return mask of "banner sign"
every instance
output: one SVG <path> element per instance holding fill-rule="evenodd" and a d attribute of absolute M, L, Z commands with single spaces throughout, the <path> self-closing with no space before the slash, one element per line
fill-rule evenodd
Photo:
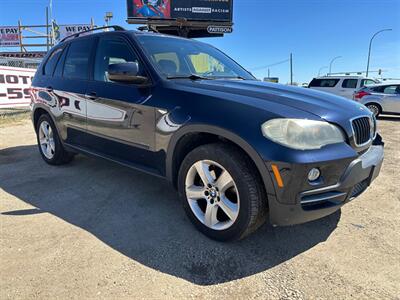
<path fill-rule="evenodd" d="M 52 26 L 54 33 L 54 38 L 56 42 L 58 42 L 68 36 L 91 29 L 92 28 L 90 24 L 85 24 L 65 25 L 57 25 L 54 21 Z"/>
<path fill-rule="evenodd" d="M 9 47 L 20 46 L 20 43 L 18 30 L 18 26 L 0 26 L 0 47 Z"/>
<path fill-rule="evenodd" d="M 190 21 L 215 21 L 232 22 L 233 0 L 127 0 L 128 14 L 128 19 L 164 19 L 168 20 L 180 18 L 184 18 Z"/>
<path fill-rule="evenodd" d="M 29 106 L 31 101 L 30 90 L 32 79 L 36 71 L 35 69 L 17 68 L 0 66 L 0 108 L 25 107 Z"/>

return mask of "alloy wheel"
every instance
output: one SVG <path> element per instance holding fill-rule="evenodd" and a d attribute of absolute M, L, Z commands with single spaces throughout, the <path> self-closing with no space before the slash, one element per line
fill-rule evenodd
<path fill-rule="evenodd" d="M 54 157 L 55 153 L 55 143 L 53 133 L 53 131 L 50 125 L 47 121 L 44 121 L 40 124 L 39 129 L 39 137 L 40 147 L 43 154 L 47 159 L 51 159 Z"/>
<path fill-rule="evenodd" d="M 372 104 L 367 106 L 368 108 L 374 115 L 376 117 L 378 116 L 380 111 L 378 107 L 375 105 Z"/>
<path fill-rule="evenodd" d="M 222 166 L 215 161 L 207 160 L 200 160 L 192 165 L 187 173 L 185 183 L 185 188 L 186 198 L 191 209 L 196 218 L 206 226 L 214 230 L 223 230 L 227 229 L 233 225 L 239 215 L 240 203 L 239 194 L 235 183 L 229 172 Z"/>

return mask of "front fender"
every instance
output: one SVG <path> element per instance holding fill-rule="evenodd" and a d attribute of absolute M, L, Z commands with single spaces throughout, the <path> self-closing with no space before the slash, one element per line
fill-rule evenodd
<path fill-rule="evenodd" d="M 166 160 L 166 176 L 169 181 L 173 182 L 174 178 L 174 172 L 173 165 L 175 149 L 181 138 L 188 134 L 197 133 L 207 133 L 220 136 L 235 144 L 243 150 L 252 160 L 255 164 L 265 186 L 267 194 L 275 197 L 275 189 L 269 172 L 264 162 L 258 153 L 254 149 L 254 148 L 243 139 L 234 133 L 225 129 L 215 126 L 203 124 L 189 124 L 182 127 L 174 133 L 170 140 L 167 151 Z"/>

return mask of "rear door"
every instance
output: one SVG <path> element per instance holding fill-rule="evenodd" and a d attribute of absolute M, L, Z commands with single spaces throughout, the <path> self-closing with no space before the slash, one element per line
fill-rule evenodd
<path fill-rule="evenodd" d="M 384 87 L 382 91 L 383 95 L 383 99 L 382 99 L 384 110 L 385 111 L 387 112 L 400 113 L 400 85 L 389 85 Z"/>
<path fill-rule="evenodd" d="M 113 82 L 108 79 L 108 66 L 115 63 L 138 62 L 141 75 L 148 77 L 143 63 L 139 60 L 134 48 L 124 36 L 115 34 L 102 36 L 98 40 L 91 78 L 87 88 L 87 116 L 88 146 L 94 151 L 105 156 L 110 156 L 116 159 L 146 166 L 151 164 L 149 153 L 154 146 L 155 111 L 153 107 L 147 105 L 147 101 L 151 96 L 151 89 L 149 85 L 137 85 L 130 83 L 123 83 Z"/>
<path fill-rule="evenodd" d="M 89 63 L 91 54 L 94 44 L 94 40 L 90 38 L 84 38 L 75 40 L 58 48 L 54 51 L 44 67 L 43 71 L 46 84 L 40 92 L 41 98 L 47 99 L 60 134 L 63 141 L 69 144 L 82 145 L 85 139 L 86 125 L 86 104 L 85 95 L 89 73 Z"/>

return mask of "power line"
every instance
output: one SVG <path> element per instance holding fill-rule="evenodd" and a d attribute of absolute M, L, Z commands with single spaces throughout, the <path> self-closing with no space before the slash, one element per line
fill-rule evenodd
<path fill-rule="evenodd" d="M 285 59 L 285 60 L 273 63 L 269 65 L 268 65 L 252 68 L 249 69 L 253 71 L 259 70 L 266 69 L 270 67 L 271 67 L 285 63 L 289 62 L 291 60 L 289 59 Z"/>

